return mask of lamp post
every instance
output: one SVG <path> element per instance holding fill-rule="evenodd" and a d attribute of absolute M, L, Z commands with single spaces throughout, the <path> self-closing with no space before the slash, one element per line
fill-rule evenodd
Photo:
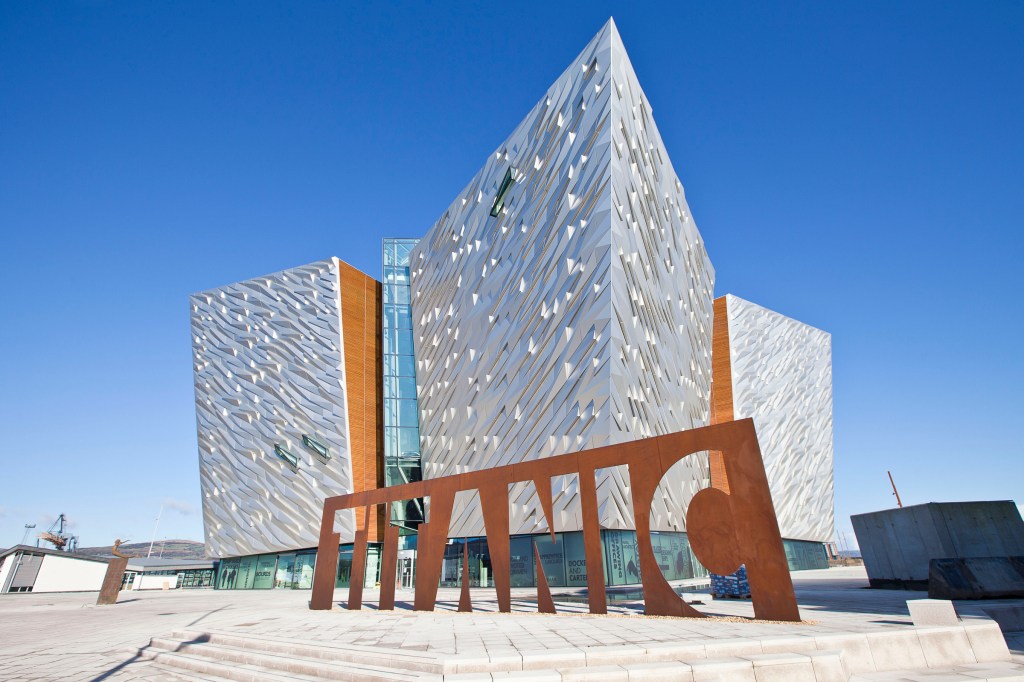
<path fill-rule="evenodd" d="M 25 531 L 22 539 L 20 545 L 24 545 L 27 539 L 28 533 L 29 535 L 30 530 L 35 528 L 37 524 L 24 524 Z"/>
<path fill-rule="evenodd" d="M 149 550 L 147 554 L 147 558 L 150 558 L 151 556 L 155 539 L 159 525 L 160 519 L 162 515 L 163 505 L 161 505 L 160 509 L 157 516 L 150 545 Z"/>

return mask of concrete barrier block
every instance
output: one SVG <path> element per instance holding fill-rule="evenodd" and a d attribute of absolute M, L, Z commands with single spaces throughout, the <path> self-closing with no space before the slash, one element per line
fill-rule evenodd
<path fill-rule="evenodd" d="M 826 650 L 806 653 L 811 659 L 816 682 L 847 682 L 849 674 L 843 662 L 844 656 L 843 652 L 838 650 Z"/>
<path fill-rule="evenodd" d="M 749 660 L 734 657 L 712 658 L 700 661 L 690 662 L 694 682 L 719 682 L 723 680 L 730 680 L 730 682 L 756 682 L 753 665 Z"/>
<path fill-rule="evenodd" d="M 775 637 L 760 638 L 761 648 L 763 653 L 780 653 L 817 651 L 817 645 L 814 637 L 804 636 L 779 636 Z"/>
<path fill-rule="evenodd" d="M 970 642 L 976 660 L 980 663 L 996 661 L 1010 661 L 1010 653 L 998 624 L 994 622 L 972 624 L 963 626 Z"/>
<path fill-rule="evenodd" d="M 937 668 L 952 667 L 977 662 L 970 641 L 962 626 L 946 627 L 919 628 L 917 632 L 921 647 L 929 668 Z"/>
<path fill-rule="evenodd" d="M 914 627 L 959 625 L 959 619 L 954 608 L 952 601 L 936 599 L 919 599 L 906 601 Z"/>
<path fill-rule="evenodd" d="M 909 670 L 927 668 L 927 663 L 916 631 L 912 629 L 894 629 L 881 632 L 870 633 L 866 635 L 870 648 L 876 671 L 881 672 L 895 670 Z"/>
<path fill-rule="evenodd" d="M 809 656 L 792 653 L 769 653 L 767 654 L 757 654 L 746 657 L 752 662 L 756 682 L 816 682 L 813 665 Z"/>
<path fill-rule="evenodd" d="M 843 662 L 848 673 L 853 674 L 874 672 L 876 669 L 869 644 L 865 634 L 838 634 L 817 636 L 815 640 L 819 651 L 834 650 L 841 650 L 843 654 Z"/>

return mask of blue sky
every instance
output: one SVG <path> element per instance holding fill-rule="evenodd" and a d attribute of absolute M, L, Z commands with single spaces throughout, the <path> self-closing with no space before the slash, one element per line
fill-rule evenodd
<path fill-rule="evenodd" d="M 379 276 L 381 236 L 421 236 L 599 28 L 613 14 L 717 270 L 717 294 L 733 293 L 833 333 L 837 525 L 852 543 L 848 516 L 892 505 L 886 470 L 891 468 L 905 502 L 1022 498 L 1024 448 L 1018 435 L 1024 378 L 1021 269 L 1024 204 L 1024 3 L 628 3 L 350 4 L 319 2 L 120 3 L 92 1 L 0 3 L 0 324 L 0 429 L 4 442 L 0 480 L 0 547 L 20 541 L 24 523 L 45 524 L 64 511 L 86 545 L 150 538 L 158 508 L 167 504 L 157 537 L 201 538 L 187 294 L 334 255 Z"/>

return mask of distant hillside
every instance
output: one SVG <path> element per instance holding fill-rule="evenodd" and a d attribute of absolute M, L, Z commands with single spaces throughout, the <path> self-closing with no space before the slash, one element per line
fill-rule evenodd
<path fill-rule="evenodd" d="M 205 559 L 203 543 L 189 540 L 176 540 L 159 540 L 154 543 L 151 556 L 155 558 L 160 557 L 167 559 Z M 126 555 L 146 557 L 149 552 L 150 542 L 139 542 L 135 543 L 125 543 L 120 546 L 120 551 Z M 78 548 L 76 552 L 98 556 L 111 556 L 111 546 L 97 547 Z"/>

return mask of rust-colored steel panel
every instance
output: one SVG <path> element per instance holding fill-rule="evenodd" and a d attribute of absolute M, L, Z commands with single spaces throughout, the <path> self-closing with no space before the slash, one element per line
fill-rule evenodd
<path fill-rule="evenodd" d="M 470 578 L 468 556 L 468 540 L 464 539 L 462 554 L 463 564 L 462 570 L 460 599 L 458 607 L 458 612 L 472 612 L 472 604 L 470 590 Z"/>
<path fill-rule="evenodd" d="M 590 612 L 605 613 L 607 608 L 595 480 L 596 469 L 627 465 L 630 477 L 646 612 L 653 615 L 702 616 L 673 591 L 656 564 L 650 536 L 650 510 L 657 487 L 670 467 L 685 457 L 704 451 L 720 452 L 728 490 L 715 488 L 702 490 L 692 499 L 686 519 L 692 550 L 704 565 L 716 573 L 728 573 L 746 564 L 756 618 L 792 621 L 800 619 L 753 422 L 748 418 L 632 442 L 491 469 L 335 497 L 326 499 L 323 524 L 332 524 L 335 511 L 419 497 L 430 497 L 429 521 L 421 525 L 414 609 L 433 611 L 455 495 L 460 491 L 479 489 L 501 611 L 509 610 L 508 484 L 533 480 L 539 491 L 550 488 L 550 477 L 575 473 L 579 476 Z M 312 608 L 330 608 L 330 600 L 317 593 L 329 579 L 320 573 L 337 571 L 328 561 L 317 562 Z M 357 535 L 357 549 L 353 558 L 361 573 L 366 554 L 366 524 Z M 337 552 L 337 537 L 321 528 L 321 551 Z M 535 547 L 538 564 L 538 608 L 547 585 L 540 586 L 543 570 Z M 362 590 L 353 584 L 349 600 L 357 609 Z"/>
<path fill-rule="evenodd" d="M 535 564 L 537 580 L 538 604 L 538 612 L 543 613 L 556 613 L 556 609 L 551 594 L 544 571 L 539 551 L 535 543 L 533 543 L 535 554 Z"/>
<path fill-rule="evenodd" d="M 115 604 L 118 598 L 129 557 L 122 555 L 118 555 L 109 562 L 96 603 L 98 605 L 108 605 Z M 117 546 L 115 543 L 115 552 Z"/>
<path fill-rule="evenodd" d="M 381 579 L 379 602 L 378 610 L 393 610 L 395 602 L 396 576 L 399 533 L 399 526 L 389 524 L 385 529 L 384 536 L 384 543 L 382 552 Z"/>
<path fill-rule="evenodd" d="M 734 410 L 727 299 L 723 296 L 714 300 L 713 309 L 711 412 L 711 423 L 716 424 L 734 421 Z M 729 492 L 729 485 L 725 475 L 725 467 L 722 453 L 713 450 L 709 455 L 711 486 Z"/>
<path fill-rule="evenodd" d="M 349 432 L 349 442 L 354 490 L 370 490 L 384 486 L 383 460 L 377 454 L 383 451 L 383 413 L 381 325 L 382 303 L 382 284 L 344 262 L 339 261 L 339 288 L 341 300 L 342 333 L 345 385 Z M 363 513 L 373 513 L 368 530 L 368 542 L 378 542 L 385 532 L 385 515 L 379 507 L 367 508 L 361 507 L 356 510 L 356 529 L 364 526 Z"/>
<path fill-rule="evenodd" d="M 583 466 L 584 460 L 591 464 L 593 458 L 578 456 L 577 463 L 579 474 L 580 496 L 581 501 L 588 594 L 589 611 L 594 614 L 607 614 L 607 604 L 603 562 L 603 549 L 601 544 L 595 476 L 596 466 Z"/>
<path fill-rule="evenodd" d="M 340 540 L 340 534 L 333 531 L 338 506 L 330 504 L 332 498 L 328 498 L 325 502 L 321 523 L 320 533 L 310 606 L 314 610 L 330 610 L 333 605 L 333 598 L 337 575 Z"/>
<path fill-rule="evenodd" d="M 511 612 L 509 509 L 508 500 L 508 484 L 513 476 L 510 469 L 479 489 L 492 572 L 500 612 Z"/>
<path fill-rule="evenodd" d="M 440 579 L 444 550 L 447 542 L 449 525 L 456 492 L 463 489 L 463 475 L 456 475 L 429 481 L 429 518 L 427 523 L 420 524 L 418 543 L 414 611 L 433 611 Z M 384 490 L 398 490 L 406 486 L 402 485 Z"/>
<path fill-rule="evenodd" d="M 360 610 L 362 606 L 362 596 L 365 580 L 365 570 L 369 529 L 371 525 L 371 506 L 365 506 L 361 526 L 357 528 L 354 541 L 350 579 L 349 594 L 347 605 L 348 610 Z"/>

